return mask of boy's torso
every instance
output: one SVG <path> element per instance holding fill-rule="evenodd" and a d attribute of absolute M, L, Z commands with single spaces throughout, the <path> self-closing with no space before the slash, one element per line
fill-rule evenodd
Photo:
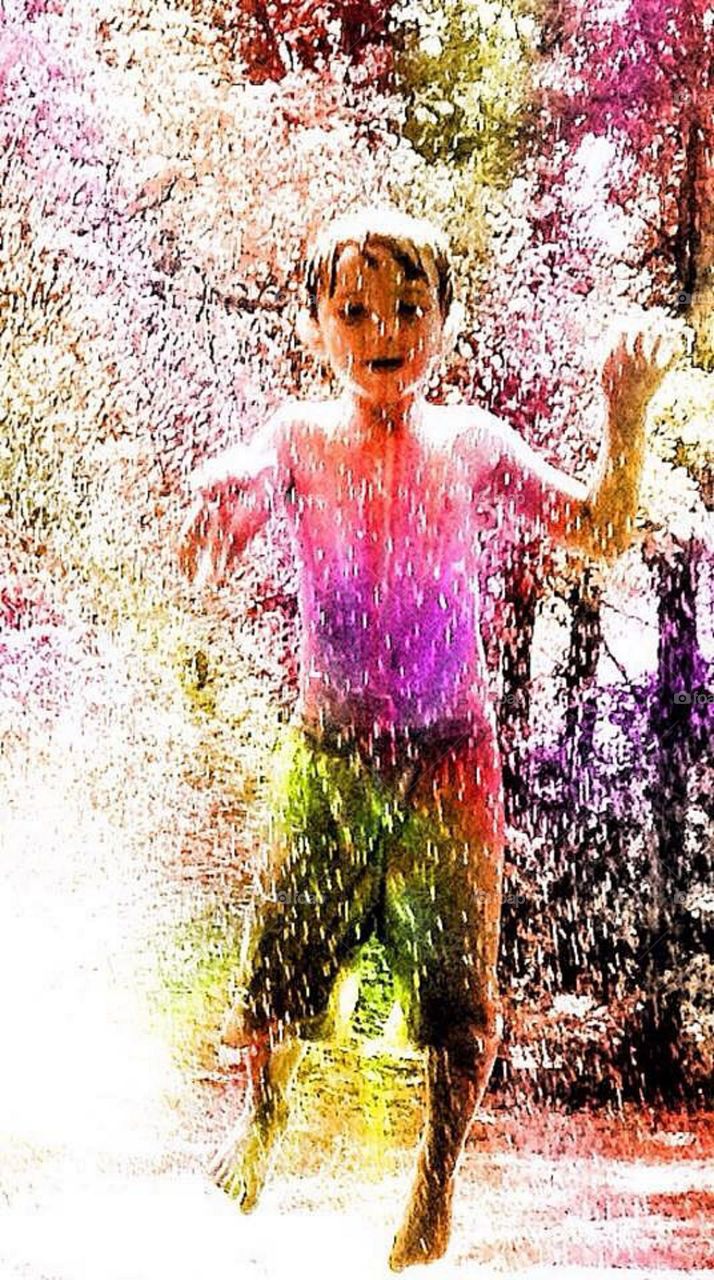
<path fill-rule="evenodd" d="M 468 457 L 459 442 L 457 413 L 427 405 L 419 431 L 381 435 L 379 442 L 345 433 L 338 420 L 339 401 L 299 409 L 282 448 L 281 466 L 289 522 L 300 575 L 300 603 L 303 629 L 300 714 L 305 723 L 355 724 L 371 728 L 463 724 L 465 718 L 491 719 L 483 651 L 478 625 L 478 521 L 475 516 L 474 489 L 479 483 L 479 463 L 472 449 Z M 489 463 L 483 458 L 484 482 Z"/>

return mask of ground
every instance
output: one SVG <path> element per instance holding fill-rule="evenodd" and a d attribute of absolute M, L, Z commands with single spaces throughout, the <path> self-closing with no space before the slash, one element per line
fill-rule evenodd
<path fill-rule="evenodd" d="M 0 1276 L 5 1280 L 199 1280 L 212 1273 L 279 1280 L 297 1275 L 387 1277 L 386 1256 L 407 1192 L 422 1100 L 419 1061 L 413 1058 L 383 1069 L 383 1056 L 356 1056 L 353 1049 L 310 1050 L 301 1070 L 291 1130 L 260 1208 L 246 1218 L 207 1179 L 204 1165 L 237 1107 L 239 1088 L 229 1073 L 182 1067 L 155 1004 L 155 938 L 180 912 L 187 882 L 167 893 L 168 846 L 177 834 L 166 826 L 167 764 L 179 726 L 159 707 L 138 707 L 121 672 L 122 654 L 109 649 L 70 668 L 64 694 L 50 710 L 40 694 L 21 705 L 7 679 L 2 687 L 3 894 L 0 898 L 0 954 L 5 982 L 0 1070 Z M 662 1278 L 712 1269 L 711 1214 L 714 1198 L 711 1127 L 702 1116 L 507 1114 L 488 1096 L 461 1164 L 452 1243 L 447 1258 L 430 1269 L 434 1277 L 491 1275 Z M 131 761 L 142 724 L 141 762 Z M 183 802 L 185 794 L 171 784 L 171 798 Z"/>

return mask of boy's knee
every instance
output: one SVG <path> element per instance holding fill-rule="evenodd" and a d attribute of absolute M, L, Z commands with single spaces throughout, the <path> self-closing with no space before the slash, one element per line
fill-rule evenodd
<path fill-rule="evenodd" d="M 446 1049 L 455 1065 L 463 1064 L 465 1070 L 478 1059 L 494 1056 L 503 1033 L 503 1021 L 500 999 L 484 999 L 476 1003 L 472 1003 L 468 1009 L 452 1009 L 450 1017 L 448 1009 L 442 1009 L 441 1016 L 432 1021 L 424 1037 L 430 1047 Z"/>
<path fill-rule="evenodd" d="M 271 1027 L 251 1030 L 234 1010 L 226 1018 L 221 1034 L 218 1054 L 219 1062 L 224 1066 L 237 1066 L 248 1070 L 251 1077 L 265 1069 L 270 1060 L 271 1054 L 277 1043 L 277 1039 Z"/>
<path fill-rule="evenodd" d="M 223 1048 L 230 1050 L 251 1052 L 253 1056 L 262 1052 L 262 1045 L 272 1046 L 280 1041 L 282 1029 L 277 1019 L 266 1017 L 254 1017 L 249 1006 L 238 1001 L 229 1011 L 224 1020 L 220 1034 L 220 1043 Z"/>
<path fill-rule="evenodd" d="M 255 1033 L 247 1027 L 244 1011 L 240 1006 L 233 1006 L 225 1017 L 220 1034 L 220 1044 L 227 1049 L 242 1049 L 248 1047 L 254 1038 Z"/>
<path fill-rule="evenodd" d="M 502 1002 L 496 994 L 483 998 L 476 1008 L 476 1015 L 473 1022 L 486 1040 L 498 1043 L 502 1037 L 503 1029 Z"/>

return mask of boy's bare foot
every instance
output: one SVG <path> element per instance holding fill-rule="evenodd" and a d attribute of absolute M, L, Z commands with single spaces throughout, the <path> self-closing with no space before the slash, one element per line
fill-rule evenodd
<path fill-rule="evenodd" d="M 263 1138 L 255 1123 L 245 1122 L 231 1134 L 226 1142 L 215 1154 L 208 1167 L 209 1174 L 218 1187 L 237 1203 L 242 1212 L 249 1213 L 256 1207 L 269 1171 L 272 1142 Z"/>
<path fill-rule="evenodd" d="M 451 1230 L 451 1211 L 453 1191 L 453 1179 L 440 1183 L 426 1177 L 421 1163 L 402 1224 L 395 1237 L 389 1259 L 390 1270 L 400 1271 L 413 1264 L 430 1262 L 442 1257 L 447 1248 Z"/>

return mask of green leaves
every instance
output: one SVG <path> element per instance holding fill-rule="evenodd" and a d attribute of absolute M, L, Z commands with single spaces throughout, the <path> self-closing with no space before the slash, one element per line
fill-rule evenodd
<path fill-rule="evenodd" d="M 531 64 L 535 53 L 537 29 L 532 6 L 525 0 L 497 0 L 493 3 L 480 3 L 475 0 L 451 0 L 447 3 L 430 2 L 419 7 L 403 3 L 394 14 L 401 51 L 396 57 L 396 82 L 407 103 L 404 135 L 422 157 L 432 162 L 441 160 L 458 166 L 470 161 L 476 182 L 501 187 L 508 183 L 520 156 L 529 110 Z"/>

